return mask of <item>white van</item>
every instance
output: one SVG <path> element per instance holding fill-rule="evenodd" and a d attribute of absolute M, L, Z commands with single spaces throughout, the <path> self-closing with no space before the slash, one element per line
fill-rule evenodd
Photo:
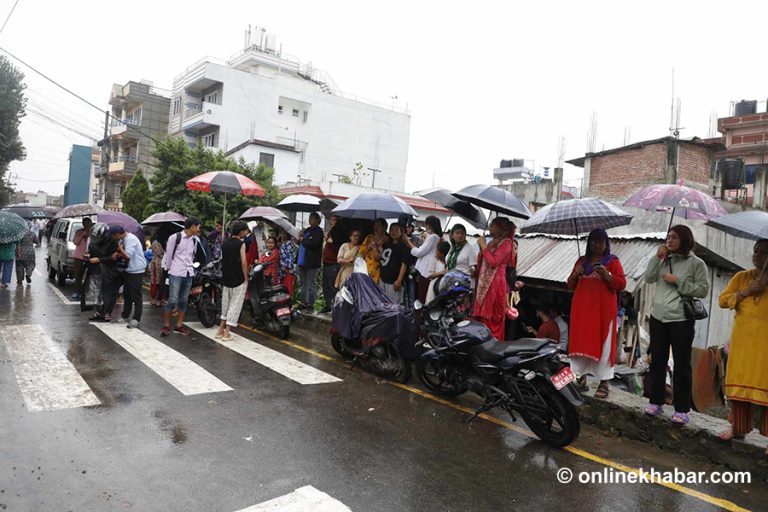
<path fill-rule="evenodd" d="M 64 218 L 56 220 L 48 247 L 47 267 L 50 280 L 58 279 L 58 285 L 64 286 L 67 278 L 74 278 L 74 253 L 76 248 L 73 241 L 76 232 L 83 227 L 82 219 L 78 218 Z"/>

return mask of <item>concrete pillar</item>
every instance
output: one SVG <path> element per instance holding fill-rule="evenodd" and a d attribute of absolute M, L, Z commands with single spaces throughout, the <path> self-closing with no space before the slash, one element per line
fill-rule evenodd
<path fill-rule="evenodd" d="M 758 167 L 755 176 L 755 181 L 753 195 L 753 202 L 752 207 L 765 210 L 767 206 L 768 200 L 766 196 L 768 193 L 768 165 L 762 165 Z"/>
<path fill-rule="evenodd" d="M 589 197 L 590 178 L 591 170 L 591 158 L 585 158 L 583 178 L 582 177 L 581 196 L 582 198 Z"/>
<path fill-rule="evenodd" d="M 553 196 L 552 202 L 556 202 L 560 200 L 562 192 L 563 183 L 564 177 L 564 170 L 557 166 L 554 170 L 554 179 Z"/>

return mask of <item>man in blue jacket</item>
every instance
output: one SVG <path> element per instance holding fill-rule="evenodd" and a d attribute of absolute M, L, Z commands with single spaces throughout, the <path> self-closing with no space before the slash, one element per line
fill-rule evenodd
<path fill-rule="evenodd" d="M 303 259 L 300 258 L 298 270 L 301 289 L 300 299 L 301 301 L 301 308 L 314 311 L 314 304 L 316 299 L 317 291 L 316 279 L 318 270 L 321 266 L 322 260 L 322 250 L 324 235 L 323 230 L 319 227 L 320 221 L 320 215 L 316 212 L 312 212 L 309 217 L 309 227 L 305 229 L 300 237 L 300 243 L 303 248 Z"/>

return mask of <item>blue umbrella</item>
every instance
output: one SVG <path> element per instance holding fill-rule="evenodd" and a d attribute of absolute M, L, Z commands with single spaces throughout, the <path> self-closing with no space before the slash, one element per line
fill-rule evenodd
<path fill-rule="evenodd" d="M 332 213 L 340 217 L 355 219 L 374 220 L 377 218 L 396 218 L 404 214 L 413 216 L 417 216 L 416 211 L 404 201 L 398 197 L 392 195 L 380 193 L 363 193 L 348 199 L 332 210 Z"/>

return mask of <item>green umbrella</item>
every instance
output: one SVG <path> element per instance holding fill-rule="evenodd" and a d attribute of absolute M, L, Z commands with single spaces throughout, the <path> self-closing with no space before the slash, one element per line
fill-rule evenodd
<path fill-rule="evenodd" d="M 0 211 L 0 244 L 15 243 L 22 239 L 28 230 L 28 225 L 26 221 L 16 213 L 5 211 Z"/>

